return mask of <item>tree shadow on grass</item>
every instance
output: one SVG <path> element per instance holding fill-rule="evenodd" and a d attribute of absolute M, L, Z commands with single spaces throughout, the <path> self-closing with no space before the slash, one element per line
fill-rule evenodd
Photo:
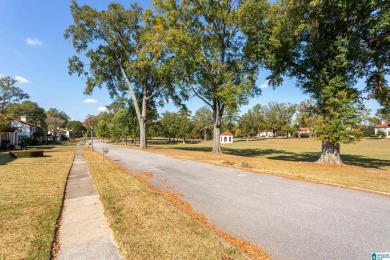
<path fill-rule="evenodd" d="M 173 148 L 169 148 L 167 149 L 172 149 L 188 151 L 205 152 L 211 152 L 212 150 L 212 148 L 208 147 L 171 147 Z"/>
<path fill-rule="evenodd" d="M 15 160 L 16 158 L 13 157 L 8 154 L 8 152 L 0 152 L 0 166 L 3 165 L 5 165 Z"/>
<path fill-rule="evenodd" d="M 341 157 L 342 160 L 345 164 L 367 168 L 372 168 L 386 170 L 387 167 L 390 167 L 390 160 L 385 160 L 367 157 L 366 156 L 356 155 L 342 154 Z M 300 154 L 288 152 L 284 152 L 284 155 L 270 156 L 266 158 L 273 160 L 277 160 L 297 162 L 315 162 L 320 158 L 320 153 L 308 153 Z"/>
<path fill-rule="evenodd" d="M 385 160 L 373 158 L 368 157 L 359 155 L 352 155 L 346 154 L 344 155 L 340 155 L 342 160 L 345 164 L 358 166 L 366 168 L 372 168 L 386 170 L 390 170 L 385 168 L 390 167 L 390 160 Z"/>
<path fill-rule="evenodd" d="M 261 156 L 265 156 L 273 154 L 286 154 L 287 152 L 283 150 L 269 149 L 260 149 L 256 148 L 252 149 L 237 149 L 227 148 L 223 148 L 223 152 L 226 154 L 238 156 L 253 157 Z"/>
<path fill-rule="evenodd" d="M 301 154 L 289 152 L 284 151 L 283 154 L 274 156 L 268 156 L 267 158 L 271 160 L 294 161 L 292 162 L 313 162 L 317 161 L 320 156 L 320 153 L 313 153 L 315 152 L 309 153 L 299 153 Z"/>
<path fill-rule="evenodd" d="M 320 152 L 315 152 L 299 153 L 289 152 L 284 150 L 270 149 L 242 149 L 222 148 L 224 154 L 247 157 L 251 157 L 264 156 L 268 159 L 273 160 L 285 161 L 300 162 L 316 162 L 320 156 Z M 352 165 L 367 168 L 371 168 L 387 170 L 385 169 L 390 166 L 390 160 L 384 160 L 358 155 L 341 154 L 341 159 L 345 164 Z M 212 149 L 209 147 L 176 147 L 172 149 L 189 151 L 204 152 L 211 152 Z"/>

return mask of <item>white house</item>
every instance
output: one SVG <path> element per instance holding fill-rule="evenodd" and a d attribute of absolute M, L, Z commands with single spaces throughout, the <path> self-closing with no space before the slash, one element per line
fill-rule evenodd
<path fill-rule="evenodd" d="M 375 134 L 380 134 L 378 133 L 382 131 L 386 134 L 386 138 L 390 138 L 390 122 L 384 122 L 381 124 L 375 125 Z"/>
<path fill-rule="evenodd" d="M 33 134 L 38 131 L 39 127 L 35 125 L 29 123 L 28 124 L 25 116 L 22 116 L 20 120 L 18 119 L 7 117 L 10 123 L 10 127 L 4 132 L 0 134 L 0 145 L 3 146 L 3 145 L 8 146 L 12 145 L 18 147 L 20 144 L 22 139 L 26 137 L 33 138 Z"/>
<path fill-rule="evenodd" d="M 270 130 L 266 131 L 264 131 L 257 133 L 256 137 L 260 138 L 265 137 L 273 137 L 273 132 Z"/>
<path fill-rule="evenodd" d="M 233 143 L 233 134 L 228 131 L 225 132 L 220 135 L 220 141 L 222 144 L 227 143 Z"/>
<path fill-rule="evenodd" d="M 301 136 L 302 135 L 307 135 L 309 138 L 311 135 L 310 130 L 312 130 L 308 127 L 303 127 L 298 129 L 298 134 L 300 138 Z"/>

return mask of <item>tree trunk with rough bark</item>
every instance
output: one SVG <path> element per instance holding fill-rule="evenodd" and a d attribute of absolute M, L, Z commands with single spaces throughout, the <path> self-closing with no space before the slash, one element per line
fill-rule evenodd
<path fill-rule="evenodd" d="M 343 163 L 340 156 L 340 144 L 335 144 L 324 141 L 322 143 L 322 152 L 320 157 L 317 162 L 324 163 L 331 163 L 335 164 L 342 165 Z"/>
<path fill-rule="evenodd" d="M 214 126 L 213 141 L 213 147 L 212 152 L 215 153 L 220 154 L 222 153 L 220 139 L 220 123 L 216 122 L 215 122 Z"/>
<path fill-rule="evenodd" d="M 140 143 L 139 145 L 141 149 L 145 149 L 147 148 L 146 137 L 146 117 L 147 101 L 146 94 L 147 96 L 146 88 L 144 88 L 144 93 L 142 101 L 141 116 L 139 117 L 140 133 Z"/>
<path fill-rule="evenodd" d="M 213 147 L 212 152 L 215 153 L 220 154 L 222 153 L 220 139 L 220 133 L 222 120 L 223 108 L 221 109 L 219 105 L 220 104 L 215 104 L 213 114 L 214 112 L 214 122 L 213 141 Z"/>

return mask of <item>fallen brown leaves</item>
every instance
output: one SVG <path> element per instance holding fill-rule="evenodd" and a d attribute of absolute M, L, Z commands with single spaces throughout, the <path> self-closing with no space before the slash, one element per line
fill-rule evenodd
<path fill-rule="evenodd" d="M 191 206 L 186 202 L 181 199 L 185 196 L 180 193 L 176 193 L 168 191 L 163 191 L 156 188 L 147 182 L 143 179 L 144 173 L 139 174 L 128 171 L 121 165 L 118 162 L 112 161 L 120 167 L 130 175 L 146 185 L 149 189 L 159 194 L 173 205 L 189 216 L 193 219 L 199 222 L 208 229 L 216 234 L 238 249 L 250 258 L 253 259 L 258 259 L 260 260 L 269 259 L 268 255 L 260 248 L 256 245 L 222 231 L 210 223 L 209 223 L 207 218 L 202 214 L 194 212 Z M 171 190 L 175 187 L 173 186 L 169 186 L 168 189 Z"/>

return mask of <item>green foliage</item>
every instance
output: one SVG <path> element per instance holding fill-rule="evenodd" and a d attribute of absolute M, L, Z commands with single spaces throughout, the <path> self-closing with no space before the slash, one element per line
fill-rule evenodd
<path fill-rule="evenodd" d="M 262 106 L 259 104 L 256 105 L 241 117 L 240 126 L 241 131 L 246 132 L 247 137 L 254 135 L 262 131 L 268 131 L 272 130 L 275 135 L 277 131 L 282 130 L 286 132 L 290 132 L 293 131 L 292 122 L 292 118 L 296 110 L 296 106 L 291 104 L 272 102 L 265 106 Z"/>
<path fill-rule="evenodd" d="M 0 76 L 0 113 L 5 113 L 5 110 L 8 105 L 12 103 L 17 103 L 25 99 L 29 99 L 30 97 L 27 93 L 23 93 L 25 92 L 20 88 L 13 85 L 18 82 L 14 79 L 8 76 Z"/>
<path fill-rule="evenodd" d="M 10 122 L 5 115 L 1 114 L 0 115 L 0 133 L 7 130 L 10 126 Z"/>
<path fill-rule="evenodd" d="M 70 117 L 63 111 L 61 111 L 56 108 L 50 108 L 46 113 L 48 118 L 50 117 L 59 119 L 64 122 L 63 123 L 60 127 L 65 127 L 67 123 L 70 119 Z"/>
<path fill-rule="evenodd" d="M 390 28 L 389 17 L 389 1 L 376 0 L 372 1 L 343 1 L 333 0 L 325 1 L 311 0 L 307 1 L 287 0 L 273 4 L 268 20 L 272 30 L 269 40 L 267 56 L 263 62 L 273 72 L 269 77 L 269 84 L 274 86 L 281 85 L 283 76 L 296 77 L 298 86 L 315 100 L 318 113 L 321 117 L 316 126 L 316 137 L 324 142 L 323 148 L 332 146 L 339 148 L 339 143 L 349 143 L 359 140 L 361 133 L 357 124 L 363 120 L 360 112 L 363 108 L 361 101 L 363 94 L 356 86 L 357 79 L 367 77 L 367 86 L 365 91 L 380 102 L 384 107 L 389 105 L 390 90 L 384 75 L 389 71 L 390 62 L 389 58 L 390 40 L 388 32 Z M 257 33 L 253 27 L 248 33 L 253 42 L 254 46 L 263 46 L 262 41 L 256 42 Z"/>
<path fill-rule="evenodd" d="M 42 150 L 24 150 L 22 151 L 10 151 L 9 153 L 12 157 L 17 158 L 26 158 L 39 157 L 43 157 L 44 155 L 44 151 Z"/>
<path fill-rule="evenodd" d="M 162 116 L 160 120 L 162 135 L 165 137 L 169 138 L 169 139 L 178 137 L 178 134 L 180 126 L 180 121 L 179 114 L 177 113 L 167 111 L 162 114 Z"/>
<path fill-rule="evenodd" d="M 118 140 L 123 139 L 127 140 L 130 137 L 135 139 L 138 135 L 139 129 L 137 121 L 137 118 L 134 109 L 130 110 L 124 108 L 117 111 L 114 116 L 111 120 L 108 126 L 111 138 Z"/>
<path fill-rule="evenodd" d="M 219 133 L 222 121 L 222 117 L 226 108 L 234 109 L 240 105 L 247 103 L 249 97 L 259 95 L 262 91 L 255 83 L 258 65 L 253 61 L 253 56 L 244 51 L 248 48 L 247 39 L 240 31 L 240 23 L 245 24 L 242 13 L 248 12 L 250 8 L 245 1 L 236 2 L 232 1 L 221 2 L 217 1 L 184 1 L 180 2 L 159 0 L 153 3 L 161 14 L 155 23 L 161 30 L 162 39 L 166 41 L 177 57 L 175 64 L 179 71 L 178 77 L 182 78 L 183 85 L 188 92 L 192 92 L 213 110 L 214 126 L 214 139 L 213 152 L 217 153 L 221 152 L 219 137 Z M 265 19 L 264 12 L 268 7 L 268 3 L 264 0 L 259 8 L 264 11 L 256 13 L 256 19 L 260 23 Z M 263 31 L 264 27 L 259 27 L 258 31 Z"/>
<path fill-rule="evenodd" d="M 6 108 L 6 112 L 8 116 L 15 118 L 19 118 L 22 116 L 26 116 L 29 124 L 30 123 L 39 126 L 43 127 L 47 127 L 46 120 L 47 116 L 45 111 L 43 108 L 39 107 L 37 103 L 36 102 L 28 101 L 23 101 L 22 103 L 18 104 L 11 104 Z"/>
<path fill-rule="evenodd" d="M 390 122 L 390 106 L 387 106 L 389 107 L 385 107 L 380 109 L 379 108 L 376 114 L 381 120 L 386 122 Z M 378 123 L 380 123 L 379 121 Z"/>
<path fill-rule="evenodd" d="M 207 106 L 203 106 L 196 111 L 194 116 L 193 119 L 193 128 L 191 134 L 194 138 L 202 138 L 205 140 L 207 140 L 211 133 L 211 132 L 213 125 L 213 114 L 211 110 Z"/>
<path fill-rule="evenodd" d="M 316 105 L 315 101 L 311 99 L 307 99 L 309 100 L 302 101 L 296 108 L 297 110 L 294 122 L 298 127 L 307 127 L 314 128 L 317 124 L 321 117 L 319 113 L 318 108 Z"/>
<path fill-rule="evenodd" d="M 169 54 L 156 38 L 158 34 L 154 32 L 155 27 L 150 24 L 148 20 L 153 20 L 151 13 L 145 14 L 145 21 L 141 20 L 144 13 L 141 7 L 136 4 L 132 4 L 129 9 L 125 9 L 120 3 L 110 3 L 107 10 L 99 11 L 87 5 L 80 6 L 73 0 L 70 7 L 75 24 L 68 27 L 65 33 L 65 38 L 72 38 L 73 47 L 80 56 L 74 56 L 69 59 L 69 73 L 86 76 L 86 87 L 83 93 L 90 94 L 96 88 L 106 87 L 112 97 L 129 92 L 138 119 L 140 134 L 140 146 L 146 149 L 146 132 L 148 111 L 158 105 L 162 105 L 169 99 L 179 104 L 179 97 L 174 88 L 175 79 L 172 75 L 174 68 L 172 62 L 173 56 Z M 89 61 L 88 70 L 84 68 L 85 64 L 81 60 L 84 54 Z"/>
<path fill-rule="evenodd" d="M 387 135 L 385 131 L 381 130 L 378 131 L 378 135 L 380 138 L 384 138 L 388 136 Z"/>
<path fill-rule="evenodd" d="M 66 125 L 66 129 L 71 130 L 70 134 L 71 134 L 72 137 L 81 137 L 86 131 L 86 129 L 80 121 L 69 121 Z"/>

